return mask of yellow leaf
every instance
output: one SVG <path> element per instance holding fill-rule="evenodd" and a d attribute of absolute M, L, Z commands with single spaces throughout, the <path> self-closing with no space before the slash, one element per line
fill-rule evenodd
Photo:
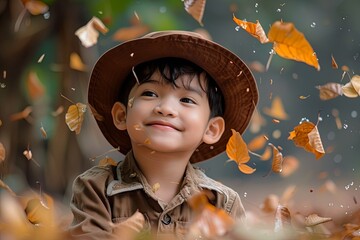
<path fill-rule="evenodd" d="M 272 103 L 271 108 L 264 108 L 263 112 L 268 115 L 277 119 L 283 120 L 287 120 L 289 118 L 283 106 L 282 101 L 280 97 L 276 96 L 273 100 Z"/>
<path fill-rule="evenodd" d="M 81 128 L 84 118 L 84 114 L 86 111 L 86 105 L 81 103 L 76 103 L 76 105 L 70 105 L 67 112 L 65 116 L 65 121 L 71 131 L 75 131 L 76 134 L 79 134 L 81 130 Z"/>
<path fill-rule="evenodd" d="M 270 42 L 274 42 L 274 49 L 277 54 L 284 58 L 290 59 L 302 62 L 314 67 L 318 70 L 320 70 L 320 66 L 315 52 L 303 34 L 296 29 L 293 23 L 286 23 L 278 21 L 273 23 L 268 33 L 268 37 Z"/>
<path fill-rule="evenodd" d="M 185 9 L 202 27 L 203 25 L 202 20 L 205 8 L 206 0 L 183 0 Z"/>
<path fill-rule="evenodd" d="M 83 63 L 80 57 L 77 53 L 74 52 L 70 54 L 70 67 L 73 69 L 80 71 L 86 71 L 87 69 L 86 65 Z"/>
<path fill-rule="evenodd" d="M 229 159 L 234 161 L 238 164 L 243 163 L 247 163 L 250 159 L 250 158 L 246 144 L 242 138 L 239 132 L 234 131 L 236 130 L 231 129 L 232 133 L 232 135 L 228 141 L 227 145 L 226 146 L 226 152 L 229 158 Z"/>
<path fill-rule="evenodd" d="M 265 145 L 267 141 L 267 139 L 265 139 L 263 135 L 260 135 L 254 138 L 249 142 L 247 146 L 250 151 L 257 151 L 263 148 Z"/>
<path fill-rule="evenodd" d="M 42 198 L 46 198 L 46 204 L 43 199 L 38 198 L 34 198 L 28 201 L 27 205 L 25 209 L 26 214 L 29 221 L 34 224 L 40 224 L 47 225 L 52 224 L 54 215 L 53 209 L 53 199 L 49 196 L 45 194 L 43 194 Z"/>
<path fill-rule="evenodd" d="M 110 157 L 107 157 L 103 158 L 103 159 L 99 161 L 98 166 L 106 166 L 110 165 L 113 166 L 117 166 L 117 162 L 111 158 Z"/>
<path fill-rule="evenodd" d="M 266 35 L 259 21 L 256 21 L 256 23 L 249 22 L 240 20 L 234 16 L 233 17 L 233 21 L 239 26 L 250 34 L 254 37 L 258 39 L 261 43 L 265 43 L 269 42 L 269 40 Z"/>
<path fill-rule="evenodd" d="M 239 170 L 245 174 L 251 174 L 255 172 L 257 170 L 245 164 L 241 163 L 238 165 Z"/>

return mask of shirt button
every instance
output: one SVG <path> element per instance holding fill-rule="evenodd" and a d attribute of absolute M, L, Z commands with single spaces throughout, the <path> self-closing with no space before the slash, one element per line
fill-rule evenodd
<path fill-rule="evenodd" d="M 171 217 L 167 214 L 165 214 L 162 219 L 161 222 L 166 225 L 169 225 L 171 222 Z"/>

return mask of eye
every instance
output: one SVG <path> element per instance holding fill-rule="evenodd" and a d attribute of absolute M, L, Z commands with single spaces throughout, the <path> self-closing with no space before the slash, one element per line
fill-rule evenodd
<path fill-rule="evenodd" d="M 196 104 L 197 103 L 193 100 L 189 98 L 181 98 L 180 101 L 186 103 L 192 104 Z"/>
<path fill-rule="evenodd" d="M 146 91 L 144 91 L 141 95 L 141 96 L 152 97 L 157 97 L 156 93 L 148 90 Z"/>

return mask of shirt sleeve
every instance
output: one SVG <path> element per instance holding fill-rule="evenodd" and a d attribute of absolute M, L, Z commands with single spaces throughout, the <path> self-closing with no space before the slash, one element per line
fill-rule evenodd
<path fill-rule="evenodd" d="M 246 220 L 246 213 L 244 207 L 238 194 L 239 193 L 234 193 L 234 195 L 230 198 L 233 198 L 233 201 L 232 206 L 229 213 L 235 220 L 240 221 L 240 222 L 245 224 Z"/>
<path fill-rule="evenodd" d="M 112 230 L 111 207 L 108 199 L 106 195 L 106 188 L 107 184 L 112 177 L 110 169 L 96 167 L 89 170 L 76 178 L 73 184 L 73 193 L 70 205 L 71 210 L 74 216 L 73 221 L 69 229 L 69 233 L 76 239 L 87 239 L 91 240 L 100 239 L 112 239 Z"/>

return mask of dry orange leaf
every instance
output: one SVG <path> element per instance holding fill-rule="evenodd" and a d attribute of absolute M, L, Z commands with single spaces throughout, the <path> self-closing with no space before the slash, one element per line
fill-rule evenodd
<path fill-rule="evenodd" d="M 185 9 L 202 27 L 203 25 L 202 20 L 205 8 L 206 0 L 183 0 Z"/>
<path fill-rule="evenodd" d="M 6 156 L 6 153 L 5 148 L 1 142 L 0 143 L 0 163 L 4 161 Z"/>
<path fill-rule="evenodd" d="M 336 62 L 334 57 L 333 56 L 332 54 L 331 56 L 331 60 L 332 60 L 331 64 L 333 69 L 338 69 L 338 64 Z"/>
<path fill-rule="evenodd" d="M 282 168 L 283 158 L 282 154 L 273 144 L 269 143 L 273 150 L 273 156 L 272 167 L 272 171 L 276 173 L 280 173 L 282 172 Z"/>
<path fill-rule="evenodd" d="M 296 171 L 298 169 L 299 165 L 299 161 L 296 157 L 292 156 L 285 156 L 283 160 L 283 169 L 281 173 L 281 176 L 286 177 L 290 175 Z"/>
<path fill-rule="evenodd" d="M 272 150 L 271 152 L 271 147 L 267 146 L 265 149 L 264 153 L 262 154 L 260 159 L 264 161 L 269 160 L 271 158 Z"/>
<path fill-rule="evenodd" d="M 117 162 L 111 158 L 110 157 L 107 157 L 103 158 L 103 159 L 99 161 L 98 166 L 106 166 L 110 165 L 113 166 L 117 166 Z"/>
<path fill-rule="evenodd" d="M 254 37 L 258 39 L 261 43 L 265 43 L 269 42 L 269 40 L 266 35 L 259 21 L 256 21 L 256 23 L 245 21 L 239 19 L 234 16 L 233 17 L 233 21 L 239 26 L 250 34 Z"/>
<path fill-rule="evenodd" d="M 265 145 L 267 141 L 267 139 L 265 139 L 263 135 L 258 135 L 258 136 L 254 138 L 249 142 L 247 146 L 248 148 L 248 150 L 253 151 L 257 151 L 263 148 Z"/>
<path fill-rule="evenodd" d="M 274 213 L 276 210 L 279 203 L 279 197 L 277 195 L 273 194 L 269 194 L 264 200 L 264 201 L 261 205 L 261 210 L 267 213 Z"/>
<path fill-rule="evenodd" d="M 286 23 L 278 21 L 272 24 L 268 33 L 268 37 L 270 42 L 274 42 L 273 50 L 279 55 L 284 58 L 290 59 L 302 62 L 314 67 L 318 70 L 320 70 L 320 66 L 315 52 L 309 43 L 306 39 L 303 33 L 299 32 L 295 27 L 293 23 Z"/>
<path fill-rule="evenodd" d="M 192 236 L 198 237 L 200 235 L 207 239 L 211 239 L 215 237 L 222 236 L 232 228 L 235 222 L 223 209 L 216 208 L 216 207 L 209 203 L 205 193 L 201 192 L 189 198 L 188 203 L 194 211 L 195 215 L 193 222 L 190 226 L 189 233 Z"/>
<path fill-rule="evenodd" d="M 360 95 L 360 76 L 358 75 L 354 75 L 348 83 L 343 86 L 342 87 L 343 94 L 347 97 L 352 98 L 359 97 Z"/>
<path fill-rule="evenodd" d="M 294 141 L 295 145 L 303 148 L 307 151 L 312 153 L 315 155 L 316 159 L 320 159 L 325 153 L 319 133 L 316 125 L 310 122 L 305 121 L 300 124 L 294 128 L 294 131 L 291 131 L 289 136 L 288 139 Z"/>
<path fill-rule="evenodd" d="M 66 114 L 65 115 L 65 121 L 71 131 L 75 131 L 76 134 L 79 134 L 81 130 L 81 128 L 84 118 L 84 114 L 86 111 L 86 105 L 81 103 L 75 103 L 77 104 L 70 105 Z"/>
<path fill-rule="evenodd" d="M 87 48 L 92 46 L 96 44 L 99 36 L 99 31 L 103 34 L 107 33 L 108 31 L 107 27 L 106 27 L 100 19 L 96 17 L 93 17 L 86 25 L 78 29 L 75 33 L 75 34 L 80 40 L 83 46 Z"/>
<path fill-rule="evenodd" d="M 80 57 L 77 53 L 73 52 L 70 55 L 70 67 L 73 69 L 80 71 L 85 71 L 87 70 L 87 66 L 83 63 Z"/>
<path fill-rule="evenodd" d="M 40 198 L 34 198 L 29 200 L 25 209 L 25 212 L 29 221 L 34 224 L 50 225 L 53 221 L 54 213 L 53 211 L 54 201 L 50 196 L 46 194 L 42 194 Z"/>
<path fill-rule="evenodd" d="M 29 95 L 32 100 L 35 100 L 43 96 L 45 92 L 45 89 L 43 85 L 40 81 L 37 74 L 35 72 L 31 71 L 30 71 L 27 78 L 27 88 Z"/>
<path fill-rule="evenodd" d="M 316 86 L 317 89 L 319 89 L 320 99 L 323 100 L 327 100 L 335 98 L 343 94 L 342 85 L 337 83 L 335 83 L 331 82 L 321 86 Z"/>
<path fill-rule="evenodd" d="M 332 221 L 332 218 L 325 217 L 321 217 L 316 214 L 310 214 L 309 216 L 305 217 L 305 225 L 309 227 L 310 227 L 327 222 Z"/>
<path fill-rule="evenodd" d="M 32 15 L 36 15 L 43 14 L 47 12 L 49 8 L 48 5 L 47 5 L 41 1 L 35 0 L 22 0 L 23 3 L 25 7 Z"/>
<path fill-rule="evenodd" d="M 144 25 L 140 24 L 142 25 L 136 25 L 125 28 L 121 28 L 114 33 L 112 37 L 114 41 L 127 41 L 144 35 L 149 32 L 150 28 L 148 26 Z"/>
<path fill-rule="evenodd" d="M 280 97 L 276 96 L 273 100 L 271 106 L 271 108 L 264 108 L 263 112 L 268 115 L 274 118 L 281 120 L 287 120 L 289 117 L 287 113 L 286 113 L 282 103 L 282 101 Z"/>
<path fill-rule="evenodd" d="M 239 170 L 244 173 L 247 174 L 252 174 L 256 169 L 252 168 L 245 164 L 250 160 L 250 158 L 247 146 L 243 139 L 242 138 L 239 132 L 238 132 L 233 129 L 231 129 L 232 133 L 232 135 L 228 141 L 226 147 L 226 152 L 230 160 L 231 161 L 235 161 L 238 165 Z"/>

